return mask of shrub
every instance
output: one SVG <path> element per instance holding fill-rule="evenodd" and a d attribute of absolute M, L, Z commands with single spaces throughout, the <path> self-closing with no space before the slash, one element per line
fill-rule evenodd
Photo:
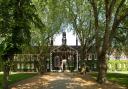
<path fill-rule="evenodd" d="M 109 60 L 108 63 L 108 71 L 128 71 L 128 60 Z"/>

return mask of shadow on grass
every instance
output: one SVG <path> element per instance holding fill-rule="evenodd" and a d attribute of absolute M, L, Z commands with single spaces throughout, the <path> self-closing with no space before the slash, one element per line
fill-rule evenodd
<path fill-rule="evenodd" d="M 128 88 L 128 74 L 118 73 L 107 73 L 107 79 L 112 82 L 115 83 L 120 84 L 118 85 L 124 86 Z M 97 75 L 97 73 L 91 73 L 91 74 L 95 79 Z"/>
<path fill-rule="evenodd" d="M 9 77 L 9 85 L 13 84 L 22 80 L 33 77 L 34 76 L 38 74 L 36 73 L 19 73 L 15 74 L 11 74 Z M 3 76 L 4 75 L 0 74 L 0 89 L 2 89 L 2 86 Z"/>

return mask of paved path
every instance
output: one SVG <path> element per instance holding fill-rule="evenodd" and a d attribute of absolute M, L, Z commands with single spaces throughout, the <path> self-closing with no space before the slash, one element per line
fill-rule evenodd
<path fill-rule="evenodd" d="M 40 76 L 39 75 L 29 79 L 21 81 L 13 85 L 14 86 L 10 89 L 126 89 L 124 88 L 123 88 L 118 85 L 110 84 L 112 83 L 101 85 L 97 84 L 91 77 L 87 75 L 84 77 L 81 76 L 81 75 L 70 73 L 50 73 Z"/>

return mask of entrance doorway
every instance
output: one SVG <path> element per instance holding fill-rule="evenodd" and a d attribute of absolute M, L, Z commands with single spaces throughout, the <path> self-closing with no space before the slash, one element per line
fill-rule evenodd
<path fill-rule="evenodd" d="M 61 69 L 63 71 L 68 70 L 68 67 L 67 60 L 65 59 L 62 60 Z"/>
<path fill-rule="evenodd" d="M 67 70 L 72 71 L 78 71 L 78 51 L 70 47 L 66 46 L 63 46 L 63 45 L 51 51 L 50 56 L 50 70 L 53 71 L 67 71 L 65 70 L 69 71 Z"/>

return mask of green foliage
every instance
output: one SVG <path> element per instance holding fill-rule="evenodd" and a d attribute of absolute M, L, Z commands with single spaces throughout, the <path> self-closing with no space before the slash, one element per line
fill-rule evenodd
<path fill-rule="evenodd" d="M 34 26 L 40 29 L 44 27 L 44 25 L 38 15 L 37 13 L 36 15 L 36 10 L 35 6 L 32 2 L 31 0 L 2 0 L 0 4 L 1 8 L 0 9 L 0 36 L 4 38 L 0 44 L 3 48 L 2 47 L 2 51 L 0 51 L 0 54 L 1 58 L 5 61 L 2 61 L 4 65 L 3 64 L 4 69 L 3 67 L 4 76 L 3 85 L 4 88 L 8 88 L 7 77 L 6 73 L 10 72 L 9 71 L 11 62 L 10 59 L 13 59 L 14 55 L 15 54 L 22 50 L 23 45 L 26 44 L 30 45 L 31 35 L 30 31 L 31 27 L 31 24 L 34 24 Z"/>
<path fill-rule="evenodd" d="M 29 78 L 30 78 L 36 75 L 36 73 L 20 73 L 18 74 L 11 74 L 9 78 L 10 81 L 9 82 L 10 85 L 22 80 Z M 3 78 L 2 80 L 3 76 L 4 75 L 0 74 L 0 89 L 2 89 L 2 82 Z"/>
<path fill-rule="evenodd" d="M 128 81 L 127 83 L 128 79 L 128 77 L 127 79 L 128 75 L 127 74 L 115 73 L 109 73 L 108 75 L 107 73 L 108 80 L 109 80 L 116 83 L 120 84 L 120 85 L 128 87 Z"/>
<path fill-rule="evenodd" d="M 31 28 L 31 24 L 34 24 L 34 26 L 40 29 L 41 29 L 45 26 L 44 25 L 36 12 L 36 10 L 35 6 L 31 0 L 26 0 L 28 1 L 24 0 L 20 1 L 14 0 L 10 1 L 12 0 L 4 0 L 2 1 L 1 2 L 1 6 L 2 8 L 0 9 L 2 13 L 0 17 L 1 22 L 1 26 L 0 33 L 1 31 L 0 35 L 5 39 L 1 42 L 1 46 L 0 48 L 2 48 L 3 52 L 1 50 L 1 54 L 6 55 L 4 56 L 8 55 L 12 55 L 20 51 L 23 44 L 29 44 L 30 46 L 31 34 L 30 30 Z"/>
<path fill-rule="evenodd" d="M 123 51 L 127 56 L 128 54 L 128 41 L 127 39 L 128 33 L 127 29 L 121 29 L 124 28 L 128 27 L 127 18 L 125 20 L 125 18 L 120 21 L 120 18 L 125 15 L 128 7 L 128 2 L 126 2 L 119 8 L 119 12 L 118 9 L 117 9 L 121 1 L 121 0 L 116 1 L 112 3 L 112 7 L 110 9 L 110 21 L 106 19 L 105 15 L 107 11 L 105 11 L 105 1 L 97 0 L 97 2 L 94 0 L 58 0 L 7 0 L 0 0 L 0 51 L 0 55 L 4 53 L 4 59 L 7 59 L 7 54 L 10 58 L 14 54 L 18 52 L 31 50 L 30 46 L 39 46 L 38 50 L 32 50 L 33 51 L 37 51 L 42 54 L 44 55 L 48 54 L 49 50 L 49 41 L 52 36 L 56 33 L 58 33 L 60 29 L 63 24 L 67 24 L 76 32 L 79 39 L 80 40 L 83 52 L 84 56 L 93 45 L 94 48 L 96 41 L 95 39 L 97 35 L 98 37 L 99 49 L 103 49 L 107 47 L 106 46 L 102 47 L 105 30 L 106 22 L 109 21 L 108 29 L 108 36 L 106 39 L 112 36 L 114 36 L 112 41 L 112 48 L 110 49 L 117 49 L 119 53 Z M 89 1 L 93 1 L 96 3 L 98 12 L 98 21 L 99 27 L 98 34 L 94 31 L 95 27 L 95 20 L 93 17 L 94 14 L 92 10 L 92 6 L 90 5 Z M 114 24 L 115 18 L 117 22 L 118 21 L 115 25 L 120 26 L 121 28 L 117 28 L 113 33 L 114 34 L 110 34 L 109 30 L 111 30 L 113 22 Z M 113 0 L 112 0 L 109 2 L 109 6 L 110 5 Z M 106 45 L 105 42 L 104 45 Z"/>
<path fill-rule="evenodd" d="M 128 79 L 127 76 L 128 78 L 128 74 L 126 73 L 127 74 L 119 73 L 107 73 L 107 79 L 112 82 L 115 83 L 119 84 L 123 86 L 128 87 L 128 81 L 127 83 Z M 92 77 L 93 75 L 95 79 L 97 75 L 97 74 L 98 73 L 91 73 Z"/>

